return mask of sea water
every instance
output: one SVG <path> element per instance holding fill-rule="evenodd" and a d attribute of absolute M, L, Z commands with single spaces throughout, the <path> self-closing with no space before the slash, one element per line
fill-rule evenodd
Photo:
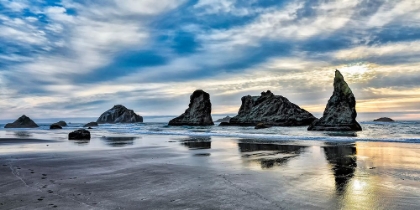
<path fill-rule="evenodd" d="M 218 126 L 217 122 L 215 126 L 170 126 L 166 123 L 156 123 L 150 122 L 131 124 L 102 124 L 92 130 L 98 136 L 130 136 L 155 135 L 178 136 L 201 137 L 227 137 L 259 140 L 282 141 L 286 140 L 335 141 L 339 142 L 346 141 L 368 141 L 391 142 L 420 143 L 420 121 L 398 121 L 394 122 L 360 122 L 364 131 L 354 132 L 316 131 L 307 131 L 307 126 L 291 127 L 273 127 L 266 129 L 257 129 L 247 126 Z M 39 123 L 40 127 L 33 129 L 5 129 L 4 124 L 0 124 L 0 138 L 33 138 L 52 139 L 56 140 L 58 137 L 64 140 L 69 132 L 83 127 L 83 123 L 72 123 L 62 129 L 57 131 L 48 129 L 51 123 Z"/>

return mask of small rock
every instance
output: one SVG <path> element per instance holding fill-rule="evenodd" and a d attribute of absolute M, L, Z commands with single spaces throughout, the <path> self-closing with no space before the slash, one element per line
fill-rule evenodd
<path fill-rule="evenodd" d="M 232 117 L 228 116 L 225 117 L 217 120 L 216 122 L 229 122 Z"/>
<path fill-rule="evenodd" d="M 67 126 L 67 123 L 64 121 L 60 121 L 54 124 L 57 124 L 63 127 Z"/>
<path fill-rule="evenodd" d="M 90 140 L 91 137 L 90 132 L 84 129 L 81 129 L 74 131 L 70 133 L 69 134 L 68 139 L 71 140 Z"/>
<path fill-rule="evenodd" d="M 255 129 L 264 129 L 269 128 L 272 126 L 266 125 L 263 123 L 258 123 L 255 127 Z"/>
<path fill-rule="evenodd" d="M 55 123 L 51 125 L 50 124 L 50 129 L 62 129 L 62 126 L 58 125 L 60 124 Z"/>
<path fill-rule="evenodd" d="M 390 118 L 386 117 L 383 117 L 376 119 L 373 121 L 380 122 L 394 122 L 394 120 Z"/>
<path fill-rule="evenodd" d="M 86 124 L 82 127 L 95 127 L 99 126 L 97 122 L 91 122 Z"/>
<path fill-rule="evenodd" d="M 218 125 L 221 126 L 233 126 L 235 125 L 228 123 L 230 122 L 222 122 Z"/>

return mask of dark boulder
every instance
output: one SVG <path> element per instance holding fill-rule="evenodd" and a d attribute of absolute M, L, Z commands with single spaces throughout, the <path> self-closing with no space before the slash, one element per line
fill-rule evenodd
<path fill-rule="evenodd" d="M 50 125 L 50 129 L 62 129 L 62 126 L 57 123 L 53 123 L 55 124 Z"/>
<path fill-rule="evenodd" d="M 362 129 L 360 125 L 356 120 L 357 114 L 355 106 L 356 106 L 356 100 L 350 88 L 344 79 L 343 75 L 337 70 L 335 71 L 334 86 L 334 90 L 333 94 L 330 98 L 323 114 L 323 117 L 315 121 L 309 126 L 308 130 L 321 131 L 361 131 Z"/>
<path fill-rule="evenodd" d="M 255 127 L 255 129 L 264 129 L 272 127 L 263 123 L 258 123 Z"/>
<path fill-rule="evenodd" d="M 378 119 L 376 119 L 373 121 L 380 122 L 394 122 L 394 120 L 390 118 L 386 117 L 382 117 Z"/>
<path fill-rule="evenodd" d="M 313 122 L 316 118 L 312 114 L 305 110 L 301 108 L 297 105 L 291 102 L 286 98 L 282 96 L 278 95 L 274 95 L 269 89 L 267 92 L 262 92 L 260 96 L 250 96 L 250 95 L 242 97 L 242 104 L 239 110 L 238 115 L 234 117 L 230 120 L 229 124 L 220 124 L 223 126 L 229 125 L 250 126 L 256 126 L 259 122 L 267 125 L 278 126 L 301 126 L 308 125 Z"/>
<path fill-rule="evenodd" d="M 90 140 L 91 137 L 90 132 L 84 129 L 81 129 L 74 131 L 70 133 L 69 134 L 68 139 L 71 140 Z"/>
<path fill-rule="evenodd" d="M 25 115 L 20 116 L 17 120 L 12 123 L 10 123 L 6 124 L 4 128 L 35 128 L 40 127 L 37 124 L 28 117 Z"/>
<path fill-rule="evenodd" d="M 209 94 L 202 90 L 196 90 L 190 97 L 190 101 L 189 108 L 185 112 L 185 113 L 176 118 L 172 119 L 169 123 L 169 125 L 176 126 L 188 125 L 193 126 L 203 126 L 214 125 L 211 114 L 212 107 Z"/>
<path fill-rule="evenodd" d="M 139 123 L 143 122 L 143 117 L 135 113 L 133 110 L 129 109 L 122 105 L 115 105 L 115 106 L 101 115 L 96 122 L 100 124 L 104 124 L 109 123 L 109 124 L 122 123 Z"/>
<path fill-rule="evenodd" d="M 86 124 L 82 127 L 95 127 L 99 126 L 97 122 L 91 122 Z"/>

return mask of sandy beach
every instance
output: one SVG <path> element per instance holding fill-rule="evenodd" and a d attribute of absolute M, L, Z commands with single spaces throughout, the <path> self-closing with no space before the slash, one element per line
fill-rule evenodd
<path fill-rule="evenodd" d="M 134 138 L 123 137 L 117 138 L 95 138 L 88 142 L 75 142 L 60 140 L 48 141 L 20 138 L 0 140 L 0 193 L 0 209 L 47 209 L 51 208 L 64 209 L 416 209 L 420 204 L 420 146 L 416 144 L 373 142 L 343 142 L 337 143 L 317 141 L 264 141 L 252 139 L 213 137 L 153 136 L 144 135 Z"/>

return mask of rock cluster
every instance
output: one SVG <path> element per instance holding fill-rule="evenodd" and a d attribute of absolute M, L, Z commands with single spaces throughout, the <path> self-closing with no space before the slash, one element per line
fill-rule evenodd
<path fill-rule="evenodd" d="M 344 79 L 343 75 L 337 70 L 335 71 L 334 86 L 334 91 L 328 102 L 322 117 L 318 120 L 316 120 L 309 126 L 308 130 L 321 131 L 361 131 L 362 129 L 358 122 L 356 120 L 357 114 L 355 106 L 356 106 L 356 101 L 354 96 L 350 88 Z"/>
<path fill-rule="evenodd" d="M 4 128 L 35 128 L 39 127 L 35 122 L 25 115 L 20 116 L 17 120 L 12 123 L 10 123 L 6 124 Z"/>
<path fill-rule="evenodd" d="M 260 96 L 250 96 L 250 95 L 242 97 L 242 103 L 238 115 L 232 118 L 229 123 L 221 123 L 220 126 L 229 125 L 254 126 L 259 123 L 262 123 L 267 126 L 301 126 L 308 125 L 317 119 L 312 114 L 293 103 L 283 96 L 275 95 L 269 90 L 266 92 L 262 92 Z"/>
<path fill-rule="evenodd" d="M 143 122 L 143 117 L 135 113 L 133 110 L 129 109 L 122 105 L 115 105 L 115 106 L 101 115 L 96 122 L 100 124 L 104 124 L 109 123 L 109 124 L 122 123 L 139 123 Z"/>
<path fill-rule="evenodd" d="M 202 90 L 195 90 L 190 98 L 189 108 L 183 114 L 176 118 L 172 119 L 169 123 L 169 125 L 176 126 L 188 125 L 193 126 L 201 126 L 214 125 L 211 114 L 212 105 L 210 99 L 210 95 L 206 92 Z"/>

